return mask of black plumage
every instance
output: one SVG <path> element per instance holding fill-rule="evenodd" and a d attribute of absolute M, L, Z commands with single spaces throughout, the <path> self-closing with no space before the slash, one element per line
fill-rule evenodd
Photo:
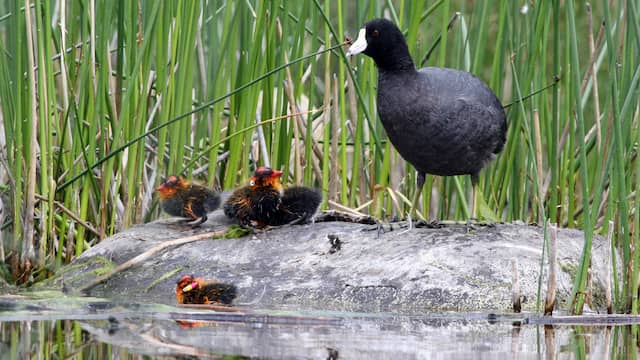
<path fill-rule="evenodd" d="M 207 221 L 207 214 L 215 210 L 219 207 L 221 200 L 219 194 L 201 185 L 194 184 L 180 176 L 170 176 L 167 180 L 162 183 L 157 189 L 160 199 L 160 203 L 163 210 L 169 215 L 183 217 L 194 222 L 190 224 L 195 227 Z"/>
<path fill-rule="evenodd" d="M 249 185 L 236 189 L 226 201 L 223 208 L 226 216 L 237 221 L 242 225 L 251 226 L 262 228 L 268 225 L 274 225 L 279 217 L 279 211 L 281 202 L 282 188 L 279 178 L 282 174 L 282 171 L 271 169 L 267 167 L 261 167 L 256 170 L 254 175 L 250 180 Z"/>
<path fill-rule="evenodd" d="M 322 196 L 316 189 L 300 186 L 292 186 L 284 190 L 281 201 L 280 210 L 280 218 L 278 222 L 281 224 L 295 223 L 302 224 L 310 222 L 317 211 L 322 200 Z"/>
<path fill-rule="evenodd" d="M 237 287 L 229 283 L 221 283 L 214 280 L 206 280 L 189 275 L 184 275 L 177 281 L 176 290 L 176 299 L 178 304 L 213 304 L 218 303 L 230 305 L 237 295 Z"/>
<path fill-rule="evenodd" d="M 237 221 L 242 225 L 263 228 L 267 226 L 278 226 L 291 223 L 298 224 L 308 223 L 318 210 L 322 199 L 321 195 L 317 190 L 300 186 L 294 186 L 283 190 L 280 180 L 283 171 L 271 169 L 267 167 L 259 167 L 250 181 L 249 185 L 236 189 L 227 200 L 224 205 L 224 212 L 226 216 Z"/>
<path fill-rule="evenodd" d="M 445 176 L 470 174 L 475 186 L 480 170 L 502 150 L 506 140 L 507 123 L 502 105 L 491 89 L 483 82 L 468 72 L 447 68 L 427 67 L 417 71 L 409 52 L 405 39 L 401 32 L 390 20 L 376 19 L 365 24 L 358 37 L 349 50 L 348 55 L 360 53 L 370 56 L 376 63 L 378 71 L 378 85 L 377 104 L 379 116 L 391 142 L 403 158 L 414 166 L 418 175 L 418 191 L 423 186 L 425 174 Z"/>

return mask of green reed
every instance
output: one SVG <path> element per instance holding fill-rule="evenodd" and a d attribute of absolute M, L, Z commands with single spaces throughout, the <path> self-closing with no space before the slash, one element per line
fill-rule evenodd
<path fill-rule="evenodd" d="M 593 235 L 607 233 L 609 220 L 615 223 L 615 251 L 621 263 L 614 270 L 616 310 L 636 313 L 640 254 L 635 252 L 640 224 L 635 187 L 640 176 L 638 111 L 640 33 L 637 0 L 594 2 L 590 13 L 583 3 L 554 1 L 538 2 L 524 12 L 524 3 L 492 0 L 472 4 L 461 0 L 356 2 L 198 1 L 158 2 L 106 1 L 7 1 L 0 4 L 0 120 L 4 132 L 0 149 L 0 182 L 5 208 L 0 245 L 13 282 L 31 282 L 80 255 L 84 250 L 117 231 L 159 217 L 153 191 L 162 177 L 180 172 L 218 189 L 229 189 L 244 183 L 256 166 L 266 164 L 286 171 L 282 181 L 321 187 L 324 197 L 323 208 L 347 207 L 382 218 L 405 217 L 415 185 L 415 174 L 387 141 L 375 109 L 376 68 L 364 55 L 348 59 L 340 47 L 345 33 L 353 38 L 364 21 L 384 15 L 397 22 L 406 35 L 416 64 L 467 69 L 488 83 L 504 104 L 516 102 L 506 109 L 509 125 L 508 140 L 502 153 L 482 173 L 480 187 L 489 206 L 503 221 L 549 222 L 585 230 L 585 247 L 574 285 L 572 312 L 581 313 Z M 446 178 L 428 176 L 422 196 L 420 216 L 426 219 L 466 219 L 471 186 L 468 177 Z M 536 94 L 559 77 L 556 85 Z"/>

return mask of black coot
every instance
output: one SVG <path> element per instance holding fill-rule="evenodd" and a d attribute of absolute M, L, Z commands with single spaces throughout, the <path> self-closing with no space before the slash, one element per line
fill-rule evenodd
<path fill-rule="evenodd" d="M 347 55 L 362 53 L 369 56 L 375 61 L 379 72 L 377 103 L 379 116 L 390 140 L 402 157 L 417 169 L 418 187 L 412 209 L 414 209 L 425 179 L 425 174 L 448 176 L 470 174 L 475 189 L 481 169 L 501 151 L 506 140 L 507 122 L 501 103 L 489 87 L 470 73 L 453 69 L 432 67 L 416 70 L 403 35 L 396 25 L 385 19 L 375 19 L 365 24 L 357 38 L 348 51 Z"/>

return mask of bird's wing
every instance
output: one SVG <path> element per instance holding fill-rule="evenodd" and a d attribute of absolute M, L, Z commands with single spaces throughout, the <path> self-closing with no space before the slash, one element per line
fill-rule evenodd
<path fill-rule="evenodd" d="M 501 118 L 496 112 L 502 110 L 487 105 L 472 98 L 458 98 L 447 107 L 446 117 L 447 123 L 443 126 L 450 135 L 449 140 L 453 146 L 464 144 L 464 151 L 471 151 L 479 153 L 486 153 L 488 155 L 496 149 L 501 147 L 505 140 L 504 133 L 502 129 L 506 129 L 504 114 Z"/>
<path fill-rule="evenodd" d="M 201 216 L 197 214 L 201 214 L 203 210 L 202 205 L 195 196 L 189 196 L 184 200 L 183 210 L 184 214 L 188 217 L 192 219 L 196 219 Z"/>

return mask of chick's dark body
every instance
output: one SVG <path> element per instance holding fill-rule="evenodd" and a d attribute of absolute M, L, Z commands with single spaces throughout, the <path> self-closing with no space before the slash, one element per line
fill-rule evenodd
<path fill-rule="evenodd" d="M 283 191 L 279 178 L 283 172 L 278 170 L 273 170 L 267 167 L 261 167 L 256 170 L 248 185 L 234 191 L 224 205 L 225 216 L 237 220 L 240 224 L 262 228 L 268 226 L 278 226 L 293 223 L 308 223 L 317 210 L 321 201 L 321 195 L 315 190 L 300 186 L 289 187 Z"/>
<path fill-rule="evenodd" d="M 167 180 L 160 185 L 157 189 L 160 199 L 160 203 L 163 211 L 170 215 L 181 217 L 191 220 L 199 220 L 192 225 L 196 227 L 207 220 L 207 214 L 213 211 L 219 207 L 221 200 L 219 194 L 203 186 L 191 183 L 185 179 L 179 176 L 170 176 Z"/>
<path fill-rule="evenodd" d="M 280 214 L 278 221 L 281 224 L 286 224 L 294 222 L 299 223 L 308 223 L 317 211 L 322 200 L 322 196 L 317 190 L 301 186 L 293 186 L 285 189 L 283 193 Z"/>
<path fill-rule="evenodd" d="M 272 187 L 266 187 L 252 188 L 249 186 L 245 186 L 234 191 L 224 205 L 224 212 L 226 216 L 232 219 L 236 219 L 241 225 L 253 225 L 254 223 L 259 227 L 270 225 L 275 222 L 281 202 L 280 191 Z"/>
<path fill-rule="evenodd" d="M 213 211 L 219 207 L 220 203 L 220 196 L 215 192 L 203 186 L 191 184 L 184 190 L 175 194 L 175 196 L 161 201 L 162 208 L 169 215 L 187 218 L 194 220 L 197 218 L 204 216 L 208 213 Z"/>
<path fill-rule="evenodd" d="M 226 283 L 222 283 L 212 280 L 207 280 L 189 275 L 184 275 L 176 282 L 176 300 L 178 304 L 210 304 L 214 303 L 231 304 L 237 295 L 237 289 L 235 285 Z"/>
<path fill-rule="evenodd" d="M 500 102 L 485 84 L 469 73 L 452 69 L 427 67 L 417 71 L 413 69 L 397 71 L 387 71 L 379 68 L 378 109 L 381 121 L 391 141 L 402 157 L 413 165 L 420 172 L 436 175 L 445 176 L 470 174 L 475 176 L 502 148 L 506 139 L 506 118 Z"/>
<path fill-rule="evenodd" d="M 211 283 L 207 284 L 204 284 L 201 289 L 194 290 L 184 293 L 183 298 L 183 304 L 207 304 L 214 303 L 231 304 L 235 298 L 237 293 L 237 289 L 235 285 L 222 283 Z"/>

